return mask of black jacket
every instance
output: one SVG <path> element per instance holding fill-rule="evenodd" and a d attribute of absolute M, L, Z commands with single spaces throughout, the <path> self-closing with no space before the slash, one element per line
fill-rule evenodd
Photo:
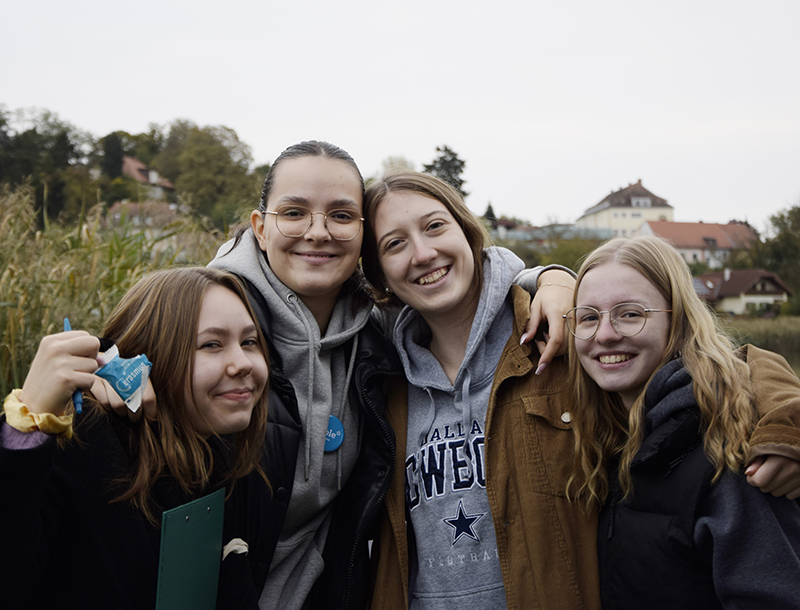
<path fill-rule="evenodd" d="M 759 609 L 797 608 L 800 592 L 800 509 L 797 502 L 773 497 L 749 485 L 743 475 L 726 470 L 712 486 L 714 467 L 703 451 L 699 410 L 694 400 L 692 379 L 677 359 L 660 370 L 648 387 L 645 400 L 646 425 L 643 442 L 631 465 L 633 496 L 623 501 L 620 496 L 617 472 L 611 473 L 609 500 L 599 516 L 598 543 L 602 605 L 605 610 L 661 609 L 712 610 L 716 608 Z"/>
<path fill-rule="evenodd" d="M 128 502 L 111 501 L 123 490 L 116 481 L 129 472 L 135 460 L 137 426 L 124 418 L 94 412 L 85 406 L 84 413 L 75 419 L 75 437 L 61 447 L 54 437 L 31 449 L 0 449 L 0 607 L 14 610 L 56 608 L 67 610 L 92 608 L 138 610 L 155 607 L 158 575 L 161 531 Z M 217 608 L 256 608 L 259 591 L 247 571 L 247 556 L 231 553 L 221 564 Z M 152 498 L 158 509 L 174 508 L 212 491 L 217 485 L 189 497 L 171 478 L 164 476 L 152 488 Z M 250 538 L 250 534 L 235 527 L 226 501 L 224 543 L 235 537 Z M 222 463 L 227 450 L 216 438 L 209 439 L 218 463 Z"/>
<path fill-rule="evenodd" d="M 394 472 L 395 454 L 395 436 L 385 417 L 385 391 L 387 376 L 403 374 L 394 346 L 371 319 L 359 333 L 355 367 L 349 391 L 349 401 L 359 407 L 363 422 L 362 442 L 355 467 L 335 503 L 331 517 L 331 526 L 323 553 L 326 568 L 312 590 L 310 598 L 313 608 L 327 609 L 353 609 L 366 607 L 370 584 L 368 542 L 373 537 L 376 517 L 385 497 Z M 273 498 L 266 515 L 250 517 L 261 522 L 248 525 L 248 531 L 260 530 L 261 548 L 249 550 L 254 569 L 264 571 L 256 575 L 257 582 L 265 580 L 285 518 L 291 496 L 300 440 L 303 432 L 294 388 L 284 373 L 282 359 L 270 338 L 268 309 L 264 299 L 253 285 L 243 279 L 269 349 L 270 365 L 269 400 L 269 419 L 265 452 L 266 471 L 273 490 Z"/>

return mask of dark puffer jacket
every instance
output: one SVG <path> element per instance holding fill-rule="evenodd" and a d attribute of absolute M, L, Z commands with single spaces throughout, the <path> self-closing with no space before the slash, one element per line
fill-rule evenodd
<path fill-rule="evenodd" d="M 727 470 L 712 486 L 714 467 L 704 453 L 700 427 L 700 414 L 694 398 L 692 379 L 677 359 L 660 370 L 648 387 L 645 400 L 646 424 L 644 442 L 631 463 L 633 496 L 621 502 L 617 472 L 610 477 L 610 498 L 600 515 L 598 543 L 602 605 L 605 610 L 676 608 L 706 610 L 717 608 L 758 609 L 795 609 L 800 599 L 800 507 L 796 501 L 773 497 L 749 485 L 744 476 Z"/>

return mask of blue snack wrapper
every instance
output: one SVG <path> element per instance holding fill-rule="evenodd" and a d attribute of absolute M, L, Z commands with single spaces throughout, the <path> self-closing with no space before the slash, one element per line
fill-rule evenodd
<path fill-rule="evenodd" d="M 124 401 L 130 410 L 135 413 L 140 407 L 144 391 L 152 364 L 145 355 L 140 355 L 133 358 L 121 358 L 115 345 L 103 357 L 108 362 L 94 373 L 109 382 L 113 388 Z"/>

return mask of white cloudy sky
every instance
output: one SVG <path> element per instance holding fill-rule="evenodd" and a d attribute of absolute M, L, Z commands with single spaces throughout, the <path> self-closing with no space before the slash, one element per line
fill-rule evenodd
<path fill-rule="evenodd" d="M 490 200 L 496 213 L 529 219 L 535 224 L 570 222 L 610 192 L 637 180 L 675 206 L 675 220 L 717 222 L 743 218 L 762 230 L 769 215 L 800 203 L 800 3 L 795 0 L 673 0 L 667 3 L 638 0 L 521 1 L 415 0 L 400 2 L 275 0 L 140 0 L 134 3 L 85 0 L 33 0 L 5 4 L 0 49 L 0 102 L 8 109 L 42 107 L 98 137 L 118 129 L 137 133 L 181 117 L 202 125 L 226 125 L 251 147 L 256 163 L 271 162 L 284 147 L 304 139 L 327 139 L 353 153 L 365 176 L 377 174 L 387 156 L 403 156 L 420 165 L 432 161 L 437 145 L 450 145 L 467 163 L 465 176 L 469 207 L 482 214 Z"/>

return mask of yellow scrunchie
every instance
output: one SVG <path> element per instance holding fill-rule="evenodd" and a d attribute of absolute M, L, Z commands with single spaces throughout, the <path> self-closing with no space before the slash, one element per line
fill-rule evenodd
<path fill-rule="evenodd" d="M 4 409 L 7 423 L 14 428 L 22 432 L 29 433 L 37 430 L 49 434 L 54 434 L 68 439 L 72 438 L 73 430 L 72 426 L 73 420 L 73 414 L 58 416 L 51 413 L 32 413 L 24 403 L 20 402 L 21 389 L 15 389 L 4 399 Z"/>

